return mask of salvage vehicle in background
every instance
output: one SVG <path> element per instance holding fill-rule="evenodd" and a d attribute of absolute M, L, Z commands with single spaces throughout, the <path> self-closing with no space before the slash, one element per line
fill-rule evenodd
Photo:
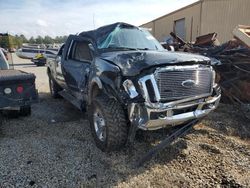
<path fill-rule="evenodd" d="M 45 66 L 46 64 L 47 59 L 46 58 L 44 54 L 40 53 L 36 54 L 34 58 L 31 59 L 32 62 L 37 66 Z"/>
<path fill-rule="evenodd" d="M 10 69 L 9 63 L 6 58 L 2 50 L 0 48 L 0 110 L 4 115 L 13 116 L 27 116 L 31 114 L 31 104 L 37 101 L 38 97 L 37 91 L 35 85 L 35 75 L 18 70 L 16 70 Z"/>
<path fill-rule="evenodd" d="M 53 60 L 48 61 L 48 67 L 47 71 L 48 75 L 51 95 L 55 98 L 61 96 L 68 100 L 81 110 L 87 110 L 89 115 L 91 130 L 97 146 L 103 151 L 109 151 L 122 148 L 126 142 L 133 141 L 137 129 L 148 130 L 154 130 L 172 126 L 185 125 L 202 118 L 215 109 L 218 105 L 221 96 L 219 87 L 215 82 L 215 73 L 211 65 L 211 60 L 203 56 L 178 52 L 169 52 L 163 49 L 159 42 L 147 31 L 138 27 L 124 23 L 117 23 L 94 30 L 80 33 L 79 35 L 70 35 L 65 43 L 58 52 L 57 57 Z"/>

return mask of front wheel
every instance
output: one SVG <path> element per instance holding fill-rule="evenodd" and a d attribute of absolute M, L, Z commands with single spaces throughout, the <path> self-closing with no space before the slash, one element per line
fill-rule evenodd
<path fill-rule="evenodd" d="M 128 134 L 128 127 L 126 123 L 126 120 L 124 112 L 121 106 L 118 102 L 113 99 L 111 99 L 104 95 L 98 95 L 93 101 L 91 107 L 89 116 L 90 120 L 91 131 L 95 141 L 97 147 L 103 151 L 112 151 L 120 149 L 124 146 L 127 140 Z"/>

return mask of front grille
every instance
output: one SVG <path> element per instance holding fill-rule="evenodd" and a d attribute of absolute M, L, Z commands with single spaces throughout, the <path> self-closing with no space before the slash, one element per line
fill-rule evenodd
<path fill-rule="evenodd" d="M 177 69 L 179 68 L 173 69 L 163 69 L 165 68 L 160 69 L 155 72 L 156 83 L 157 83 L 160 95 L 161 101 L 168 101 L 182 99 L 211 93 L 211 86 L 213 77 L 213 73 L 211 69 L 208 67 L 190 67 L 186 68 L 184 67 L 181 69 Z"/>

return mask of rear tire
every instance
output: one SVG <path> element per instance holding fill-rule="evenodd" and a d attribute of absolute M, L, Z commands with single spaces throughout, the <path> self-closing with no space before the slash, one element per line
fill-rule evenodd
<path fill-rule="evenodd" d="M 128 128 L 124 111 L 121 106 L 120 103 L 113 99 L 111 99 L 107 96 L 103 95 L 99 95 L 95 98 L 94 98 L 90 108 L 90 115 L 89 113 L 91 132 L 93 136 L 97 147 L 103 151 L 111 151 L 118 150 L 124 147 L 127 140 L 128 134 Z M 101 128 L 98 130 L 98 123 Z M 99 132 L 102 131 L 102 133 Z"/>
<path fill-rule="evenodd" d="M 5 117 L 10 118 L 18 118 L 20 116 L 30 116 L 31 114 L 31 106 L 29 105 L 25 105 L 27 106 L 22 106 L 21 105 L 20 110 L 2 110 L 2 113 Z"/>
<path fill-rule="evenodd" d="M 24 106 L 20 107 L 19 115 L 20 114 L 22 116 L 30 116 L 31 114 L 31 106 L 27 105 L 28 106 Z"/>
<path fill-rule="evenodd" d="M 19 116 L 19 110 L 2 110 L 2 113 L 4 117 L 11 118 L 11 119 L 14 118 L 18 118 Z"/>
<path fill-rule="evenodd" d="M 50 93 L 53 98 L 60 98 L 59 91 L 63 90 L 61 88 L 55 81 L 52 77 L 51 75 L 47 76 L 49 77 L 49 83 Z"/>

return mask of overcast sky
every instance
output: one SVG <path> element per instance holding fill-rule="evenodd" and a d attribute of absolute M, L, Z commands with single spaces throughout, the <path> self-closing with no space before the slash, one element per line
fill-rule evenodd
<path fill-rule="evenodd" d="M 66 35 L 96 28 L 106 24 L 118 22 L 125 22 L 136 25 L 140 25 L 151 20 L 192 3 L 198 0 L 101 0 L 42 0 L 0 0 L 0 32 L 8 32 L 12 34 L 23 34 L 27 37 L 42 35 L 49 35 L 53 37 L 55 36 Z"/>

